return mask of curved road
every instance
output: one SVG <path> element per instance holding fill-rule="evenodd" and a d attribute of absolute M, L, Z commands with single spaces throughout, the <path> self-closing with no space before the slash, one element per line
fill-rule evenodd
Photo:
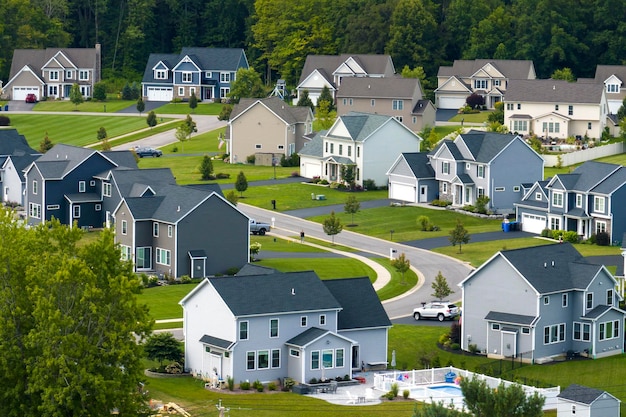
<path fill-rule="evenodd" d="M 440 270 L 459 299 L 460 292 L 457 286 L 473 269 L 467 264 L 450 257 L 425 250 L 348 231 L 344 229 L 341 233 L 335 236 L 335 243 L 351 247 L 364 252 L 369 252 L 384 257 L 388 257 L 391 249 L 395 249 L 398 254 L 404 253 L 411 263 L 420 273 L 420 283 L 415 289 L 402 296 L 383 302 L 386 311 L 391 320 L 412 315 L 412 310 L 422 302 L 431 300 L 431 285 Z M 320 224 L 277 212 L 239 203 L 238 208 L 247 215 L 258 220 L 275 224 L 273 233 L 286 236 L 297 237 L 302 229 L 306 236 L 328 241 L 332 240 L 324 232 Z"/>

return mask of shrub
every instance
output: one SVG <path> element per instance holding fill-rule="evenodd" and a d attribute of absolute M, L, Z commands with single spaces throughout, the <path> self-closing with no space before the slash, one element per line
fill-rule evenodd
<path fill-rule="evenodd" d="M 225 272 L 226 275 L 233 276 L 238 272 L 240 268 L 238 267 L 230 267 L 232 268 L 228 268 Z"/>
<path fill-rule="evenodd" d="M 417 222 L 421 227 L 422 232 L 423 231 L 425 231 L 429 230 L 430 224 L 430 220 L 427 216 L 423 215 L 422 215 L 418 217 Z"/>
<path fill-rule="evenodd" d="M 541 237 L 552 237 L 552 232 L 551 230 L 546 228 L 541 231 Z"/>
<path fill-rule="evenodd" d="M 330 183 L 325 179 L 323 179 L 319 181 L 319 184 L 323 185 L 327 185 Z"/>
<path fill-rule="evenodd" d="M 565 231 L 563 235 L 563 240 L 567 242 L 574 243 L 579 243 L 580 238 L 576 231 Z"/>
<path fill-rule="evenodd" d="M 268 385 L 268 390 L 271 391 L 276 391 L 277 387 L 276 383 L 274 382 L 269 382 Z"/>
<path fill-rule="evenodd" d="M 246 162 L 249 164 L 255 164 L 256 156 L 254 154 L 246 157 Z"/>
<path fill-rule="evenodd" d="M 289 175 L 292 177 L 299 177 L 299 173 L 298 171 L 294 171 Z"/>
<path fill-rule="evenodd" d="M 483 195 L 483 196 L 478 197 L 476 201 L 476 208 L 479 213 L 484 214 L 487 212 L 486 207 L 490 200 L 489 197 Z"/>
<path fill-rule="evenodd" d="M 350 381 L 351 379 L 350 375 L 346 374 L 346 376 L 345 374 L 343 378 L 344 380 L 345 381 Z"/>
<path fill-rule="evenodd" d="M 177 146 L 173 146 L 171 149 L 172 154 L 173 153 L 177 153 L 178 152 L 178 148 Z"/>
<path fill-rule="evenodd" d="M 367 179 L 363 180 L 363 188 L 367 190 L 376 190 L 377 188 L 375 181 L 372 179 Z"/>
<path fill-rule="evenodd" d="M 309 384 L 317 384 L 318 382 L 319 381 L 315 378 L 311 378 L 309 382 Z"/>
<path fill-rule="evenodd" d="M 169 364 L 165 367 L 165 369 L 166 373 L 173 374 L 178 374 L 182 373 L 183 369 L 182 365 L 178 362 L 173 362 Z"/>
<path fill-rule="evenodd" d="M 452 202 L 450 201 L 448 201 L 436 199 L 431 202 L 431 205 L 441 207 L 446 207 L 452 204 Z"/>
<path fill-rule="evenodd" d="M 234 378 L 230 376 L 228 376 L 227 379 L 227 384 L 229 391 L 233 391 L 234 389 Z"/>
<path fill-rule="evenodd" d="M 291 378 L 288 377 L 284 379 L 283 384 L 283 390 L 288 391 L 295 385 L 295 380 L 294 380 Z"/>
<path fill-rule="evenodd" d="M 404 399 L 407 400 L 410 394 L 410 391 L 408 389 L 404 389 L 402 394 Z"/>
<path fill-rule="evenodd" d="M 249 390 L 250 388 L 250 382 L 248 381 L 240 381 L 240 385 L 239 383 L 240 389 L 245 390 Z"/>
<path fill-rule="evenodd" d="M 461 326 L 459 322 L 457 321 L 453 321 L 451 325 L 449 335 L 450 341 L 454 344 L 459 344 L 461 340 Z"/>
<path fill-rule="evenodd" d="M 478 348 L 476 344 L 469 344 L 468 346 L 468 350 L 472 353 L 476 353 L 478 352 Z"/>
<path fill-rule="evenodd" d="M 0 116 L 0 126 L 10 126 L 10 118 L 6 116 Z"/>
<path fill-rule="evenodd" d="M 263 392 L 264 390 L 264 386 L 258 379 L 253 382 L 252 387 L 258 392 Z"/>
<path fill-rule="evenodd" d="M 215 175 L 216 179 L 226 179 L 230 178 L 230 174 L 226 173 L 218 173 Z"/>
<path fill-rule="evenodd" d="M 600 246 L 609 246 L 611 242 L 610 243 L 610 238 L 608 233 L 604 232 L 601 232 L 596 234 L 596 244 Z"/>
<path fill-rule="evenodd" d="M 192 281 L 191 277 L 187 275 L 182 275 L 180 279 L 181 284 L 188 284 L 192 282 Z"/>
<path fill-rule="evenodd" d="M 399 386 L 397 383 L 393 383 L 390 388 L 391 388 L 389 392 L 392 394 L 394 398 L 398 396 L 399 390 Z"/>
<path fill-rule="evenodd" d="M 460 344 L 458 343 L 451 343 L 450 345 L 450 349 L 455 350 L 460 350 Z"/>

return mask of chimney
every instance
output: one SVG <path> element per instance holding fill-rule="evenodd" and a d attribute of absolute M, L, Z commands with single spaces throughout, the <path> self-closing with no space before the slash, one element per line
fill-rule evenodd
<path fill-rule="evenodd" d="M 101 80 L 101 44 L 96 42 L 95 47 L 95 61 L 94 70 L 93 83 L 94 85 Z"/>

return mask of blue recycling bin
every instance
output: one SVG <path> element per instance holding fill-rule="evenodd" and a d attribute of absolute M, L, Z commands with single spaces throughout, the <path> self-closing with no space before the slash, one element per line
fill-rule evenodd
<path fill-rule="evenodd" d="M 457 375 L 453 372 L 449 372 L 445 374 L 444 377 L 446 383 L 453 383 L 456 376 Z"/>
<path fill-rule="evenodd" d="M 504 232 L 510 232 L 511 230 L 511 224 L 507 222 L 503 223 L 502 224 L 502 228 Z"/>
<path fill-rule="evenodd" d="M 4 107 L 4 111 L 8 111 L 9 107 L 9 106 L 7 103 Z"/>

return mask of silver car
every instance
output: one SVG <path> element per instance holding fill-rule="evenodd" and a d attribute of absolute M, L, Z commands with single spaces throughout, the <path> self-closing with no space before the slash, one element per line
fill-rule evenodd
<path fill-rule="evenodd" d="M 422 318 L 437 318 L 441 322 L 447 319 L 451 320 L 460 315 L 460 311 L 457 305 L 446 302 L 432 302 L 428 303 L 423 303 L 423 306 L 413 309 L 413 316 L 415 320 L 419 320 Z"/>

